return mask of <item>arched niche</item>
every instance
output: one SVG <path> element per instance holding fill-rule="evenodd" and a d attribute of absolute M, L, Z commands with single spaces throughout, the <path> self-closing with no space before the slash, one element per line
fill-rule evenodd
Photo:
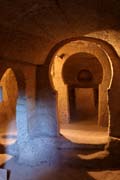
<path fill-rule="evenodd" d="M 93 80 L 93 76 L 91 72 L 90 71 L 86 69 L 81 69 L 83 70 L 80 70 L 77 76 L 77 80 L 80 82 L 91 82 Z"/>
<path fill-rule="evenodd" d="M 10 123 L 10 122 L 14 121 L 16 125 L 17 137 L 18 144 L 22 142 L 20 141 L 25 141 L 28 134 L 27 115 L 26 101 L 25 94 L 25 79 L 23 74 L 18 68 L 18 70 L 7 66 L 2 64 L 0 67 L 0 77 L 1 79 L 0 84 L 2 88 L 3 101 L 0 103 L 5 104 L 4 109 L 4 110 L 7 115 L 8 127 Z M 7 128 L 6 131 L 7 133 Z M 9 129 L 8 130 L 9 132 Z"/>
<path fill-rule="evenodd" d="M 10 68 L 8 68 L 4 73 L 1 79 L 0 84 L 2 92 L 1 93 L 0 111 L 0 117 L 1 127 L 0 131 L 1 131 L 3 135 L 7 135 L 8 134 L 11 138 L 11 135 L 15 136 L 17 135 L 16 120 L 16 106 L 18 95 L 18 87 L 15 75 L 12 69 Z"/>
<path fill-rule="evenodd" d="M 87 53 L 77 53 L 79 54 L 74 54 L 68 58 L 67 59 L 64 64 L 62 70 L 62 75 L 64 83 L 70 85 L 70 84 L 75 85 L 81 87 L 89 87 L 98 86 L 96 85 L 101 84 L 103 77 L 103 71 L 102 67 L 100 63 L 95 56 L 92 55 Z"/>
<path fill-rule="evenodd" d="M 58 117 L 59 121 L 64 123 L 68 123 L 70 118 L 69 115 L 69 107 L 68 102 L 67 89 L 66 85 L 63 80 L 62 73 L 63 67 L 66 61 L 73 55 L 80 53 L 86 53 L 92 55 L 97 58 L 97 59 L 101 65 L 103 70 L 103 76 L 102 81 L 99 86 L 99 99 L 98 116 L 98 120 L 99 124 L 102 122 L 106 122 L 106 119 L 109 120 L 109 116 L 108 97 L 108 90 L 110 90 L 112 82 L 113 76 L 113 67 L 112 62 L 106 51 L 99 46 L 96 42 L 92 42 L 87 40 L 73 40 L 75 41 L 68 42 L 59 48 L 55 53 L 51 61 L 49 74 L 51 83 L 53 88 L 57 91 L 57 108 L 59 109 L 58 113 Z"/>

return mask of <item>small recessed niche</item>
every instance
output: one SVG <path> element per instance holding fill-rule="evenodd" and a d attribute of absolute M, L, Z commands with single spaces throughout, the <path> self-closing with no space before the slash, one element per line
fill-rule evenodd
<path fill-rule="evenodd" d="M 92 81 L 93 79 L 92 73 L 88 70 L 82 69 L 84 70 L 82 70 L 79 72 L 77 77 L 78 81 Z"/>

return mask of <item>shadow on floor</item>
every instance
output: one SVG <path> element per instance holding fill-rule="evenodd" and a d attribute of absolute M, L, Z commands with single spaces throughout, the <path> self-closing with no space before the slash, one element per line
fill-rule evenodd
<path fill-rule="evenodd" d="M 42 164 L 38 166 L 31 166 L 33 167 L 23 164 L 19 164 L 17 160 L 17 158 L 13 157 L 9 160 L 2 164 L 0 167 L 8 170 L 8 180 L 60 180 L 95 180 L 95 178 L 91 176 L 88 172 L 89 171 L 93 171 L 97 172 L 109 170 L 112 171 L 116 170 L 120 170 L 120 162 L 119 158 L 111 155 L 109 155 L 101 159 L 100 160 L 98 156 L 94 156 L 94 153 L 98 152 L 99 150 L 88 145 L 89 149 L 83 148 L 85 146 L 80 144 L 75 144 L 67 140 L 66 138 L 62 137 L 62 142 L 59 146 L 57 152 L 59 157 L 59 162 L 56 164 Z M 4 145 L 0 145 L 0 154 L 4 154 L 5 152 L 7 147 L 2 146 Z M 75 149 L 73 146 L 71 145 L 75 145 Z M 67 145 L 66 147 L 66 143 L 68 143 Z"/>
<path fill-rule="evenodd" d="M 9 160 L 4 164 L 3 163 L 2 168 L 4 168 L 8 170 L 8 180 L 33 180 L 95 180 L 95 178 L 91 176 L 88 172 L 90 171 L 99 172 L 109 170 L 109 171 L 120 170 L 120 163 L 116 162 L 116 159 L 113 159 L 113 157 L 108 157 L 108 158 L 101 160 L 82 160 L 79 158 L 75 158 L 67 159 L 61 162 L 56 166 L 53 165 L 49 166 L 45 165 L 30 167 L 32 166 L 27 166 L 22 164 L 18 164 L 16 158 L 13 158 Z"/>

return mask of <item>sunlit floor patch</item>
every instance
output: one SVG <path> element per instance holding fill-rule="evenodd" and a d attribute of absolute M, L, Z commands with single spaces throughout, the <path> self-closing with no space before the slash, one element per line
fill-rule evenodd
<path fill-rule="evenodd" d="M 97 180 L 120 180 L 120 170 L 113 170 L 111 171 L 108 170 L 104 171 L 99 171 L 91 172 L 93 171 L 87 173 L 94 179 Z"/>
<path fill-rule="evenodd" d="M 2 164 L 6 163 L 6 161 L 10 160 L 13 156 L 6 154 L 0 154 L 0 165 L 4 165 Z"/>
<path fill-rule="evenodd" d="M 105 151 L 101 151 L 94 153 L 85 155 L 83 154 L 78 154 L 78 157 L 81 159 L 87 160 L 98 159 L 103 159 L 109 155 L 109 152 L 104 150 Z"/>
<path fill-rule="evenodd" d="M 8 134 L 0 133 L 0 144 L 5 145 L 10 145 L 15 143 L 16 141 L 17 137 L 16 133 L 10 133 Z"/>
<path fill-rule="evenodd" d="M 86 144 L 103 144 L 107 143 L 108 139 L 108 129 L 104 127 L 105 128 L 101 127 L 97 127 L 99 126 L 94 122 L 96 121 L 81 121 L 83 122 L 79 122 L 63 125 L 61 125 L 60 133 L 64 136 L 71 141 L 75 143 Z"/>

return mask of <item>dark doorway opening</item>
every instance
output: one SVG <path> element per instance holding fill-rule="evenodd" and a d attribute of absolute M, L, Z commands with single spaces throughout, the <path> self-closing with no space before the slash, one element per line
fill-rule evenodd
<path fill-rule="evenodd" d="M 98 117 L 98 88 L 83 88 L 72 86 L 68 86 L 68 93 L 69 107 L 70 119 L 70 123 L 78 121 L 80 121 L 92 119 L 97 121 Z"/>

